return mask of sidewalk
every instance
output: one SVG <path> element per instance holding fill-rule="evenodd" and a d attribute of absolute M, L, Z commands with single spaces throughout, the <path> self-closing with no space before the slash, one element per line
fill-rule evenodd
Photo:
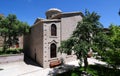
<path fill-rule="evenodd" d="M 0 65 L 0 69 L 4 69 L 0 71 L 0 76 L 21 76 L 27 73 L 31 73 L 32 72 L 43 69 L 44 68 L 37 67 L 39 66 L 28 65 L 26 64 L 22 61 L 18 62 L 15 62 L 3 64 Z"/>
<path fill-rule="evenodd" d="M 0 76 L 48 76 L 49 72 L 53 70 L 54 69 L 49 68 L 43 69 L 45 68 L 38 67 L 40 66 L 27 64 L 25 62 L 21 61 L 17 62 L 15 62 L 3 64 L 0 64 Z M 102 64 L 106 64 L 93 58 L 88 58 L 88 60 L 89 64 L 93 64 L 97 63 Z M 68 63 L 65 64 L 67 64 L 77 66 L 79 66 L 78 63 L 80 61 L 76 60 Z"/>

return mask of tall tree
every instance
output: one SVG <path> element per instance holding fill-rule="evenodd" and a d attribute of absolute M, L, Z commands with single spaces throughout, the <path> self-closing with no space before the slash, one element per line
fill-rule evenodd
<path fill-rule="evenodd" d="M 90 12 L 86 10 L 85 13 L 84 17 L 83 17 L 82 21 L 78 22 L 78 24 L 74 32 L 73 33 L 72 37 L 71 37 L 67 40 L 62 42 L 61 45 L 61 46 L 59 50 L 66 53 L 66 52 L 70 51 L 74 51 L 74 53 L 75 53 L 77 57 L 80 61 L 81 62 L 80 65 L 81 67 L 82 60 L 83 62 L 84 60 L 84 65 L 85 71 L 88 65 L 88 61 L 87 59 L 88 53 L 92 48 L 94 44 L 93 45 L 93 41 L 94 37 L 98 34 L 96 33 L 102 32 L 100 31 L 104 28 L 103 27 L 99 21 L 100 16 L 96 13 L 94 12 L 90 13 Z M 82 59 L 83 57 L 83 60 Z"/>
<path fill-rule="evenodd" d="M 110 39 L 113 43 L 115 48 L 120 48 L 120 43 L 119 45 L 120 41 L 120 26 L 115 25 L 111 24 L 109 28 L 110 30 L 110 34 L 108 35 Z"/>
<path fill-rule="evenodd" d="M 102 46 L 102 49 L 98 48 L 100 50 L 95 49 L 99 52 L 97 53 L 102 57 L 100 59 L 108 63 L 108 65 L 109 65 L 115 69 L 116 70 L 119 66 L 120 68 L 120 61 L 119 63 L 120 59 L 120 26 L 115 25 L 111 24 L 109 28 L 108 27 L 109 31 L 109 32 L 106 36 L 105 34 L 103 38 L 103 35 L 101 38 L 103 39 L 101 40 L 102 42 L 104 38 L 104 42 L 100 43 L 99 46 L 99 47 Z M 105 44 L 103 46 L 103 43 L 107 43 Z"/>
<path fill-rule="evenodd" d="M 16 15 L 10 14 L 6 17 L 1 17 L 0 20 L 0 31 L 1 35 L 4 39 L 3 49 L 4 53 L 6 49 L 15 44 L 18 43 L 18 37 L 23 35 L 24 34 L 28 33 L 29 31 L 29 25 L 26 23 L 22 22 L 17 19 Z"/>

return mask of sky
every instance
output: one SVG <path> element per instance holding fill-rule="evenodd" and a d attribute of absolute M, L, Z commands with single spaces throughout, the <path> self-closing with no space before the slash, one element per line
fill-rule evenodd
<path fill-rule="evenodd" d="M 76 12 L 81 11 L 84 15 L 85 9 L 86 9 L 91 12 L 93 12 L 93 11 L 97 13 L 101 16 L 100 18 L 100 22 L 102 23 L 104 27 L 109 27 L 110 24 L 120 25 L 120 16 L 118 14 L 120 7 L 120 0 L 0 0 L 0 13 L 4 15 L 5 16 L 7 16 L 9 14 L 15 14 L 20 21 L 27 22 L 30 26 L 33 25 L 33 24 L 37 17 L 42 18 L 46 18 L 45 13 L 48 9 L 53 8 L 57 8 L 61 10 L 63 11 L 61 12 Z"/>

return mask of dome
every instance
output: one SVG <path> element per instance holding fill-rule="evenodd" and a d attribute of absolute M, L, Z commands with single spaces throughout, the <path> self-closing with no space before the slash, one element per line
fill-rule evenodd
<path fill-rule="evenodd" d="M 50 19 L 55 15 L 63 12 L 59 9 L 55 8 L 52 8 L 47 11 L 46 12 L 46 18 L 48 19 Z"/>
<path fill-rule="evenodd" d="M 51 8 L 46 12 L 50 11 L 54 11 L 63 12 L 59 9 L 55 8 Z"/>

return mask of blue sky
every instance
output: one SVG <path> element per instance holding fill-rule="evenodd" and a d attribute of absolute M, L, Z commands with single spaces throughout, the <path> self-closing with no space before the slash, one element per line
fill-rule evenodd
<path fill-rule="evenodd" d="M 0 13 L 4 14 L 6 16 L 9 14 L 17 14 L 15 15 L 19 18 L 18 19 L 24 22 L 26 22 L 30 25 L 32 25 L 37 17 L 45 18 L 45 13 L 48 9 L 52 8 L 56 8 L 60 9 L 64 12 L 69 12 L 80 11 L 84 13 L 85 9 L 89 10 L 91 12 L 96 12 L 101 16 L 100 21 L 104 26 L 104 27 L 108 27 L 111 23 L 115 24 L 120 25 L 120 15 L 119 17 L 118 13 L 120 6 L 120 0 L 1 0 L 0 3 Z"/>

